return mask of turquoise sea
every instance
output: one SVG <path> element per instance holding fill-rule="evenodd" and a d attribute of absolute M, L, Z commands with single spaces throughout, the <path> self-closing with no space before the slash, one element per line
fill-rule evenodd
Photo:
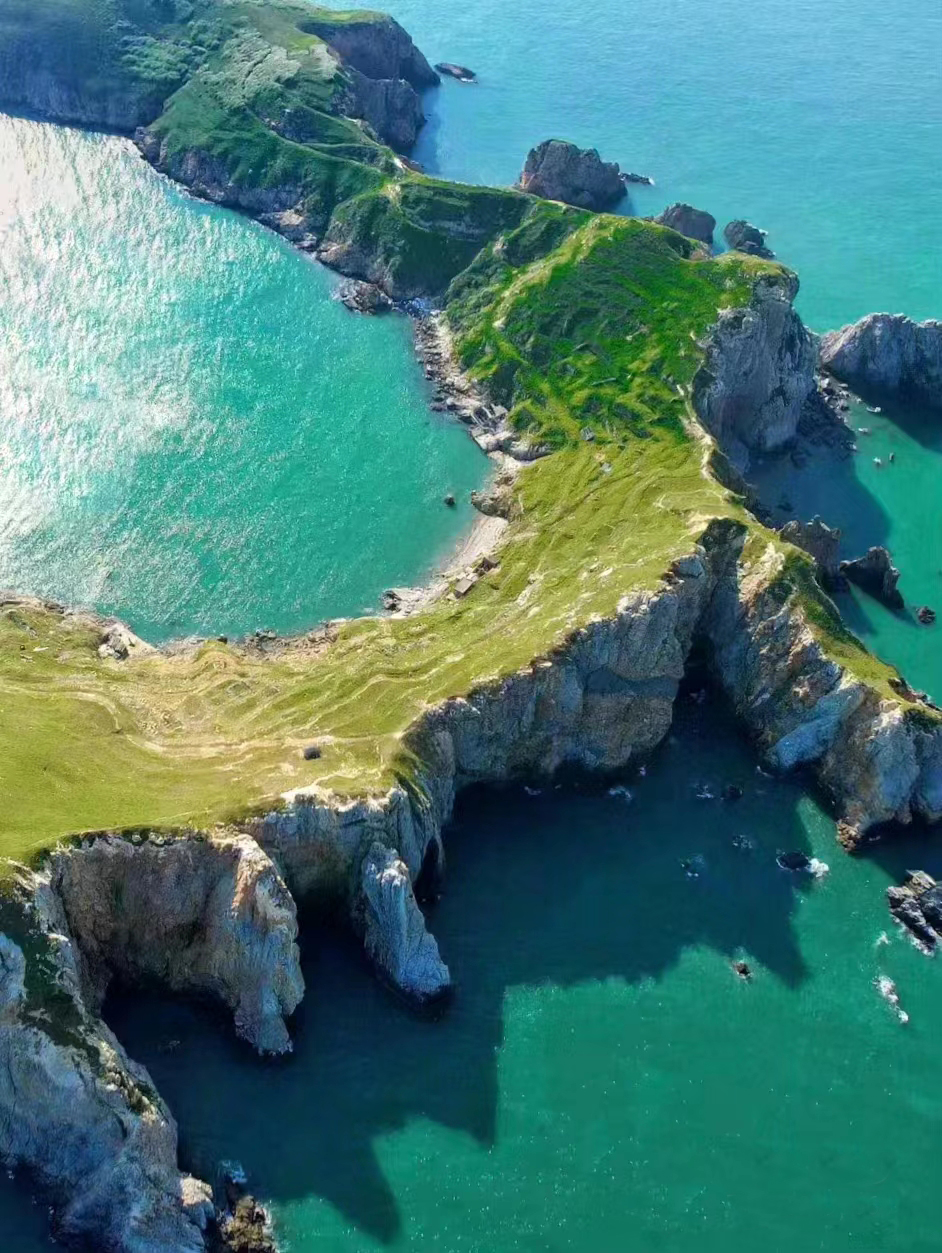
<path fill-rule="evenodd" d="M 934 1191 L 942 1113 L 942 987 L 938 963 L 922 956 L 891 927 L 882 890 L 910 865 L 942 873 L 942 845 L 919 832 L 850 860 L 834 844 L 832 822 L 800 780 L 773 781 L 756 772 L 756 761 L 718 701 L 680 702 L 676 733 L 647 766 L 627 779 L 633 801 L 572 790 L 468 796 L 447 836 L 448 889 L 430 921 L 459 986 L 450 1012 L 438 1023 L 412 1019 L 372 981 L 355 946 L 308 918 L 302 927 L 308 994 L 295 1024 L 296 1054 L 278 1065 L 259 1063 L 202 1007 L 140 996 L 112 1003 L 110 1018 L 133 1054 L 147 1063 L 179 1119 L 185 1164 L 210 1176 L 221 1158 L 242 1159 L 255 1189 L 271 1203 L 284 1248 L 292 1253 L 926 1253 L 939 1247 Z M 344 610 L 309 512 L 325 497 L 323 516 L 336 519 L 334 476 L 372 483 L 373 521 L 348 608 L 374 601 L 379 588 L 417 575 L 452 541 L 467 519 L 439 509 L 445 481 L 463 491 L 482 472 L 464 435 L 436 422 L 424 406 L 404 327 L 355 321 L 328 300 L 332 280 L 252 225 L 204 207 L 152 179 L 119 143 L 42 130 L 58 171 L 98 162 L 84 195 L 43 226 L 33 264 L 108 226 L 121 242 L 135 213 L 160 217 L 120 277 L 133 320 L 111 313 L 100 338 L 118 364 L 99 375 L 105 397 L 65 392 L 54 319 L 23 338 L 20 355 L 56 418 L 39 451 L 21 452 L 16 482 L 43 486 L 31 465 L 55 465 L 48 536 L 69 535 L 85 565 L 63 556 L 57 568 L 28 528 L 36 516 L 24 494 L 20 530 L 3 525 L 0 570 L 50 572 L 50 589 L 109 607 L 138 605 L 141 628 L 157 635 L 235 622 L 249 600 L 219 572 L 183 574 L 154 622 L 143 621 L 161 560 L 147 521 L 177 513 L 214 528 L 230 507 L 239 561 L 255 569 L 251 619 L 231 630 Z M 777 254 L 800 272 L 802 314 L 816 330 L 878 309 L 942 316 L 942 8 L 913 0 L 466 0 L 461 6 L 386 0 L 431 58 L 466 62 L 481 75 L 475 88 L 446 81 L 428 100 L 429 123 L 416 154 L 441 174 L 470 181 L 511 182 L 532 143 L 559 134 L 653 176 L 655 188 L 633 190 L 634 211 L 685 201 L 767 228 Z M 848 619 L 884 655 L 942 701 L 942 648 L 910 608 L 923 602 L 942 610 L 939 418 L 911 410 L 855 413 L 860 454 L 839 464 L 795 472 L 788 461 L 761 466 L 772 497 L 843 526 L 848 551 L 887 542 L 902 570 L 907 613 L 893 616 L 865 597 L 847 598 Z M 0 1249 L 40 1253 L 45 1217 L 22 1188 L 0 1186 Z M 385 528 L 389 458 L 376 458 L 376 439 L 411 479 L 400 508 L 421 508 L 419 526 Z M 62 325 L 94 319 L 88 294 L 100 264 L 61 275 Z M 143 563 L 124 568 L 113 601 L 93 579 L 95 556 L 111 534 Z M 794 879 L 774 860 L 777 849 L 804 848 L 831 866 L 823 880 Z M 175 290 L 211 313 L 151 317 L 139 276 L 160 299 Z M 193 407 L 173 388 L 176 422 L 162 417 L 153 381 L 194 377 Z M 740 782 L 746 794 L 739 804 L 696 800 L 695 784 Z M 5 288 L 0 324 L 33 327 L 20 288 Z M 266 456 L 252 459 L 239 421 L 257 401 Z M 894 979 L 911 1022 L 903 1026 L 872 985 L 884 973 Z M 196 475 L 194 422 L 217 460 L 219 477 Z M 110 398 L 127 369 L 140 427 Z M 255 528 L 263 508 L 293 529 Z M 80 483 L 103 503 L 82 516 Z M 0 273 L 7 274 L 10 230 L 0 237 Z M 730 961 L 745 958 L 754 974 L 739 980 Z M 232 501 L 231 474 L 254 499 Z M 199 483 L 199 493 L 179 494 L 177 478 Z M 86 582 L 55 588 L 53 571 Z M 2 412 L 5 444 L 18 429 Z M 427 474 L 414 440 L 436 464 Z"/>

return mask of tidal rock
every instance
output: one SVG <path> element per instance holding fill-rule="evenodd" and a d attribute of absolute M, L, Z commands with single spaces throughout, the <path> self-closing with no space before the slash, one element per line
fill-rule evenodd
<path fill-rule="evenodd" d="M 915 322 L 902 315 L 878 313 L 866 316 L 856 323 L 821 336 L 819 345 L 821 365 L 837 378 L 860 390 L 870 389 L 901 393 L 929 406 L 942 408 L 942 321 Z"/>
<path fill-rule="evenodd" d="M 476 75 L 474 71 L 466 67 L 452 63 L 446 62 L 440 62 L 435 65 L 435 70 L 439 73 L 456 79 L 465 83 L 472 83 L 476 82 Z"/>
<path fill-rule="evenodd" d="M 839 579 L 839 551 L 841 536 L 841 529 L 828 527 L 816 514 L 810 522 L 804 523 L 797 520 L 791 521 L 782 528 L 781 535 L 784 540 L 800 548 L 813 557 L 824 584 L 828 587 L 833 587 Z"/>
<path fill-rule="evenodd" d="M 338 298 L 350 311 L 373 315 L 390 311 L 393 307 L 393 303 L 383 291 L 374 284 L 356 280 L 345 280 L 338 289 Z"/>
<path fill-rule="evenodd" d="M 815 350 L 811 338 L 791 304 L 798 291 L 798 279 L 785 271 L 757 281 L 750 306 L 723 311 L 710 333 L 705 360 L 693 380 L 693 404 L 702 423 L 717 440 L 737 470 L 747 465 L 750 450 L 769 451 L 782 447 L 795 437 L 803 411 L 814 391 Z"/>
<path fill-rule="evenodd" d="M 654 179 L 649 176 L 635 172 L 627 171 L 622 171 L 619 176 L 625 184 L 633 184 L 649 186 L 654 186 Z"/>
<path fill-rule="evenodd" d="M 116 621 L 107 625 L 102 635 L 98 650 L 99 657 L 123 661 L 133 656 L 142 656 L 155 653 L 155 649 L 137 636 L 122 623 Z"/>
<path fill-rule="evenodd" d="M 611 207 L 626 195 L 618 164 L 603 162 L 596 149 L 581 149 L 569 142 L 554 139 L 545 141 L 530 151 L 518 184 L 521 190 L 543 198 L 561 201 L 582 208 L 601 211 Z"/>
<path fill-rule="evenodd" d="M 300 971 L 295 904 L 268 855 L 248 835 L 131 840 L 115 837 L 99 837 L 53 853 L 49 861 L 50 883 L 63 903 L 70 931 L 81 948 L 89 993 L 100 1003 L 113 975 L 130 982 L 158 981 L 172 989 L 215 996 L 232 1009 L 237 1032 L 262 1053 L 284 1053 L 292 1048 L 284 1020 L 300 1003 L 304 985 Z"/>
<path fill-rule="evenodd" d="M 710 214 L 684 203 L 676 203 L 669 206 L 654 219 L 657 223 L 671 228 L 688 237 L 700 241 L 712 249 L 713 243 L 713 235 L 716 225 L 716 219 Z"/>
<path fill-rule="evenodd" d="M 935 623 L 937 615 L 934 610 L 927 606 L 923 606 L 918 609 L 916 616 L 919 622 L 925 625 L 929 625 Z"/>
<path fill-rule="evenodd" d="M 510 471 L 501 470 L 486 488 L 471 492 L 471 503 L 482 514 L 510 519 L 516 507 L 516 500 L 514 492 L 515 474 Z"/>
<path fill-rule="evenodd" d="M 893 609 L 901 609 L 904 605 L 904 600 L 897 586 L 900 575 L 899 570 L 894 567 L 888 550 L 881 546 L 874 546 L 862 557 L 848 561 L 842 561 L 839 567 L 840 573 L 863 590 Z"/>
<path fill-rule="evenodd" d="M 236 1201 L 232 1210 L 220 1219 L 216 1237 L 209 1246 L 209 1253 L 279 1253 L 272 1235 L 269 1217 L 266 1211 L 252 1196 L 244 1195 Z"/>
<path fill-rule="evenodd" d="M 768 259 L 774 259 L 774 253 L 765 246 L 765 240 L 767 233 L 744 220 L 739 219 L 728 223 L 724 230 L 724 237 L 730 249 L 752 255 Z"/>
<path fill-rule="evenodd" d="M 911 933 L 921 946 L 930 951 L 934 950 L 942 937 L 942 885 L 924 871 L 909 872 L 904 885 L 887 888 L 888 904 L 893 917 Z"/>
<path fill-rule="evenodd" d="M 364 861 L 361 877 L 361 904 L 365 949 L 380 975 L 413 1004 L 423 1006 L 441 999 L 451 991 L 451 978 L 434 938 L 426 929 L 425 920 L 416 902 L 408 867 L 396 851 L 376 841 L 371 847 Z"/>

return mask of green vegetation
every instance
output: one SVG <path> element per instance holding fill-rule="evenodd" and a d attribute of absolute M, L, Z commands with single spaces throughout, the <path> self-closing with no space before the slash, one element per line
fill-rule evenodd
<path fill-rule="evenodd" d="M 101 829 L 198 827 L 237 819 L 291 789 L 315 785 L 343 796 L 373 794 L 417 779 L 407 735 L 425 709 L 547 657 L 585 624 L 612 613 L 626 593 L 656 587 L 667 568 L 719 516 L 751 527 L 762 550 L 772 541 L 709 471 L 711 445 L 695 422 L 689 395 L 706 334 L 721 309 L 747 303 L 756 280 L 785 274 L 777 265 L 736 254 L 705 261 L 681 235 L 650 223 L 585 213 L 508 190 L 455 186 L 412 171 L 343 111 L 347 79 L 311 26 L 361 22 L 362 14 L 331 14 L 291 0 L 0 0 L 0 38 L 15 37 L 33 63 L 97 100 L 130 91 L 178 172 L 191 154 L 218 164 L 221 181 L 248 192 L 279 191 L 281 204 L 299 203 L 310 227 L 403 295 L 442 294 L 464 367 L 507 407 L 517 428 L 556 451 L 520 472 L 517 507 L 499 561 L 463 599 L 445 598 L 412 619 L 357 619 L 266 658 L 250 649 L 209 642 L 193 653 L 118 662 L 98 658 L 99 633 L 90 623 L 35 607 L 8 605 L 0 611 L 0 851 L 25 861 L 67 834 Z M 842 662 L 883 690 L 892 674 L 844 630 L 803 559 L 789 554 L 780 576 L 782 595 L 798 597 L 814 629 Z M 319 760 L 304 761 L 302 750 L 314 738 L 324 749 Z M 42 31 L 46 44 L 22 47 L 25 29 Z"/>

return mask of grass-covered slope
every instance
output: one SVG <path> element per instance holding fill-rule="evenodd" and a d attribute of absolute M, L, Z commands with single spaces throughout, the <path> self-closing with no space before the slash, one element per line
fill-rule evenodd
<path fill-rule="evenodd" d="M 0 618 L 0 787 L 5 801 L 0 817 L 0 843 L 7 854 L 26 855 L 67 832 L 108 827 L 201 824 L 232 817 L 289 789 L 315 783 L 352 796 L 385 789 L 408 766 L 401 737 L 424 709 L 543 656 L 585 622 L 611 613 L 628 590 L 654 587 L 669 564 L 715 516 L 745 517 L 740 504 L 703 471 L 703 446 L 690 421 L 688 396 L 702 338 L 722 307 L 748 299 L 751 281 L 769 264 L 734 255 L 718 260 L 691 259 L 689 244 L 671 231 L 637 221 L 583 216 L 577 229 L 547 205 L 542 225 L 529 220 L 455 284 L 450 308 L 459 351 L 482 378 L 499 374 L 516 419 L 555 441 L 558 451 L 524 469 L 516 482 L 520 506 L 495 569 L 462 600 L 446 599 L 411 619 L 360 619 L 340 626 L 333 641 L 267 658 L 219 643 L 206 643 L 195 656 L 158 656 L 121 663 L 97 658 L 98 633 L 78 621 L 33 609 L 9 607 Z M 325 749 L 320 760 L 304 761 L 301 749 L 315 738 Z M 596 433 L 591 443 L 579 435 L 588 426 Z M 539 247 L 560 240 L 545 256 Z"/>

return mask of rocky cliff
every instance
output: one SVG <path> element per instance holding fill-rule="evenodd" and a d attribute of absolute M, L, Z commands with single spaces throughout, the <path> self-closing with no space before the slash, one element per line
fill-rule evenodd
<path fill-rule="evenodd" d="M 784 271 L 779 275 L 758 280 L 750 306 L 723 311 L 708 343 L 705 361 L 695 377 L 693 401 L 698 417 L 738 468 L 746 466 L 750 451 L 769 451 L 781 447 L 794 438 L 803 408 L 814 392 L 815 353 L 812 339 L 791 304 L 798 290 L 798 278 Z"/>
<path fill-rule="evenodd" d="M 689 238 L 695 239 L 712 248 L 714 240 L 713 234 L 716 226 L 716 219 L 710 214 L 685 203 L 676 203 L 669 206 L 654 219 L 657 223 L 678 231 Z"/>
<path fill-rule="evenodd" d="M 333 14 L 322 11 L 322 15 L 306 18 L 303 29 L 322 38 L 336 53 L 342 62 L 371 79 L 400 79 L 420 89 L 436 85 L 440 82 L 439 77 L 403 27 L 393 19 L 383 14 L 365 12 L 359 13 Z"/>
<path fill-rule="evenodd" d="M 100 837 L 54 853 L 49 860 L 49 883 L 62 903 L 71 933 L 82 955 L 91 1004 L 99 1004 L 113 975 L 131 982 L 157 981 L 174 990 L 212 995 L 233 1010 L 237 1032 L 261 1052 L 282 1053 L 292 1047 L 283 1019 L 295 1010 L 304 992 L 296 941 L 297 927 L 295 904 L 271 861 L 253 840 L 239 834 L 143 840 L 135 843 L 123 838 Z"/>
<path fill-rule="evenodd" d="M 143 1068 L 130 1061 L 118 1041 L 87 1008 L 82 997 L 78 956 L 57 898 L 44 879 L 25 876 L 16 884 L 6 883 L 0 906 L 0 1158 L 6 1166 L 28 1168 L 41 1192 L 53 1205 L 56 1237 L 107 1253 L 200 1253 L 214 1211 L 207 1186 L 177 1170 L 177 1127 Z"/>
<path fill-rule="evenodd" d="M 917 323 L 902 315 L 875 313 L 839 330 L 820 336 L 820 358 L 822 367 L 839 379 L 858 389 L 903 393 L 931 407 L 942 408 L 942 321 Z"/>
<path fill-rule="evenodd" d="M 559 201 L 581 208 L 599 211 L 610 208 L 626 195 L 626 189 L 617 164 L 604 162 L 595 149 L 581 149 L 569 142 L 550 139 L 530 150 L 518 183 L 520 189 L 536 196 Z"/>

